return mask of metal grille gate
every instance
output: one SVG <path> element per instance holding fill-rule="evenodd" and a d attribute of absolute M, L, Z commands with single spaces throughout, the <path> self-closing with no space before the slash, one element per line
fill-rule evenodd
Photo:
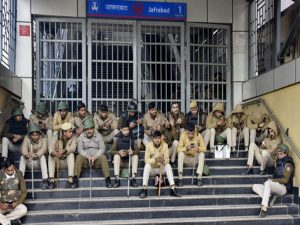
<path fill-rule="evenodd" d="M 79 102 L 86 102 L 86 47 L 85 49 L 86 37 L 85 24 L 84 20 L 71 19 L 67 20 L 51 19 L 47 19 L 37 19 L 36 22 L 37 29 L 36 30 L 36 67 L 36 74 L 37 78 L 36 87 L 36 100 L 37 102 L 41 101 L 46 103 L 51 113 L 55 112 L 57 106 L 60 101 L 67 101 L 71 111 L 74 111 Z"/>

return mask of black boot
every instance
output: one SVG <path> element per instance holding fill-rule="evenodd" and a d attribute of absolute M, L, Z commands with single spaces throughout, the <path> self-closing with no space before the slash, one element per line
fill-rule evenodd
<path fill-rule="evenodd" d="M 114 188 L 120 187 L 120 179 L 115 178 L 115 183 L 113 185 Z"/>
<path fill-rule="evenodd" d="M 197 185 L 198 187 L 203 186 L 203 182 L 202 179 L 198 179 L 197 181 Z"/>
<path fill-rule="evenodd" d="M 249 167 L 246 171 L 241 174 L 244 175 L 248 175 L 253 174 L 253 168 L 251 168 Z"/>
<path fill-rule="evenodd" d="M 264 211 L 262 208 L 259 215 L 259 218 L 263 218 L 267 216 L 267 211 Z"/>
<path fill-rule="evenodd" d="M 182 187 L 183 185 L 183 180 L 182 179 L 178 179 L 177 184 L 178 187 Z"/>
<path fill-rule="evenodd" d="M 182 196 L 178 193 L 177 192 L 175 188 L 171 188 L 173 189 L 170 189 L 170 196 L 176 197 L 180 197 Z"/>
<path fill-rule="evenodd" d="M 136 184 L 136 180 L 137 179 L 133 178 L 131 180 L 131 186 L 134 187 L 138 187 L 137 182 Z"/>
<path fill-rule="evenodd" d="M 266 173 L 267 175 L 266 170 L 260 170 L 259 173 L 261 175 L 266 175 Z"/>
<path fill-rule="evenodd" d="M 42 182 L 42 189 L 45 190 L 49 188 L 48 180 L 46 179 L 45 178 Z"/>
<path fill-rule="evenodd" d="M 79 187 L 79 181 L 77 176 L 74 176 L 73 178 L 73 182 L 71 188 L 74 188 L 72 189 L 77 188 Z"/>
<path fill-rule="evenodd" d="M 11 221 L 11 225 L 21 225 L 21 220 L 20 219 L 16 219 Z"/>
<path fill-rule="evenodd" d="M 277 196 L 276 195 L 272 195 L 270 199 L 269 206 L 270 208 L 273 207 L 274 204 L 276 200 Z"/>
<path fill-rule="evenodd" d="M 108 188 L 112 188 L 112 186 L 110 177 L 107 177 L 106 180 L 106 187 Z"/>
<path fill-rule="evenodd" d="M 49 180 L 49 186 L 48 186 L 50 190 L 51 188 L 51 190 L 55 188 L 55 185 L 54 180 L 55 179 L 51 178 Z"/>
<path fill-rule="evenodd" d="M 147 189 L 143 188 L 140 193 L 140 198 L 146 198 L 147 196 Z"/>

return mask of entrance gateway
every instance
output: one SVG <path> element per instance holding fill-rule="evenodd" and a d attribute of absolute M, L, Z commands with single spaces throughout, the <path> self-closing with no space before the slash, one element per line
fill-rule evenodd
<path fill-rule="evenodd" d="M 61 101 L 67 101 L 73 112 L 80 101 L 86 103 L 90 111 L 95 112 L 101 104 L 106 104 L 118 115 L 125 109 L 128 102 L 132 99 L 137 99 L 140 111 L 146 111 L 148 103 L 154 101 L 162 112 L 166 113 L 170 108 L 170 103 L 177 100 L 181 105 L 182 111 L 188 112 L 190 100 L 196 100 L 202 108 L 211 111 L 215 102 L 224 102 L 228 111 L 231 107 L 231 72 L 230 27 L 225 25 L 190 23 L 183 21 L 186 17 L 186 5 L 182 3 L 145 2 L 123 1 L 107 1 L 91 0 L 87 2 L 87 16 L 98 17 L 106 17 L 109 9 L 121 9 L 121 16 L 114 14 L 115 19 L 97 18 L 78 19 L 64 18 L 35 18 L 35 35 L 36 77 L 35 81 L 36 91 L 36 102 L 45 101 L 53 114 L 56 110 L 57 104 Z M 145 11 L 148 7 L 152 7 L 151 10 Z M 127 14 L 122 11 L 129 10 Z M 156 19 L 161 21 L 148 21 Z"/>

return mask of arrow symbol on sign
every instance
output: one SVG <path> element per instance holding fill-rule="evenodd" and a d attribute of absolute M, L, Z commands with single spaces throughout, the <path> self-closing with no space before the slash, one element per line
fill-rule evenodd
<path fill-rule="evenodd" d="M 91 7 L 92 10 L 94 11 L 98 11 L 99 6 L 98 8 L 98 2 L 92 2 Z"/>

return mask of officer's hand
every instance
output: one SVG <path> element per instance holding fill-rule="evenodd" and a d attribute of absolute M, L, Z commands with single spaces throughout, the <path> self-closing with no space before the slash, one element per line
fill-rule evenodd
<path fill-rule="evenodd" d="M 140 120 L 139 118 L 136 122 L 137 124 L 141 124 L 142 122 L 141 118 Z"/>
<path fill-rule="evenodd" d="M 76 135 L 80 135 L 83 131 L 83 128 L 77 128 L 76 133 L 78 134 Z"/>
<path fill-rule="evenodd" d="M 265 126 L 265 122 L 264 122 L 258 125 L 260 126 L 258 127 L 263 128 Z"/>
<path fill-rule="evenodd" d="M 131 149 L 129 149 L 127 153 L 129 154 L 127 155 L 133 155 L 133 150 Z"/>
<path fill-rule="evenodd" d="M 19 205 L 15 202 L 14 201 L 11 205 L 10 203 L 10 208 L 13 209 L 17 207 L 15 206 Z"/>
<path fill-rule="evenodd" d="M 182 123 L 182 119 L 180 117 L 176 122 L 176 124 L 181 124 Z"/>
<path fill-rule="evenodd" d="M 134 128 L 136 125 L 136 123 L 132 122 L 129 123 L 129 128 Z"/>
<path fill-rule="evenodd" d="M 158 132 L 159 131 L 161 130 L 161 126 L 159 125 L 158 124 L 156 128 Z"/>
<path fill-rule="evenodd" d="M 169 121 L 166 121 L 165 124 L 166 128 L 170 128 L 170 124 Z"/>
<path fill-rule="evenodd" d="M 52 156 L 50 157 L 57 157 L 57 152 L 55 151 L 53 153 L 52 151 L 50 155 Z"/>
<path fill-rule="evenodd" d="M 6 203 L 0 203 L 0 209 L 3 210 L 3 211 L 8 209 L 8 204 Z"/>
<path fill-rule="evenodd" d="M 34 160 L 38 160 L 40 158 L 36 155 L 33 155 L 32 158 Z"/>
<path fill-rule="evenodd" d="M 94 165 L 94 161 L 95 161 L 94 157 L 89 157 L 89 161 L 88 159 L 89 163 L 89 165 L 92 166 Z"/>
<path fill-rule="evenodd" d="M 239 127 L 239 123 L 233 122 L 234 127 Z"/>
<path fill-rule="evenodd" d="M 121 150 L 120 149 L 119 154 L 121 157 L 125 157 L 126 155 L 126 151 L 125 150 Z"/>
<path fill-rule="evenodd" d="M 30 154 L 26 154 L 23 156 L 27 159 L 31 158 L 30 157 Z"/>

